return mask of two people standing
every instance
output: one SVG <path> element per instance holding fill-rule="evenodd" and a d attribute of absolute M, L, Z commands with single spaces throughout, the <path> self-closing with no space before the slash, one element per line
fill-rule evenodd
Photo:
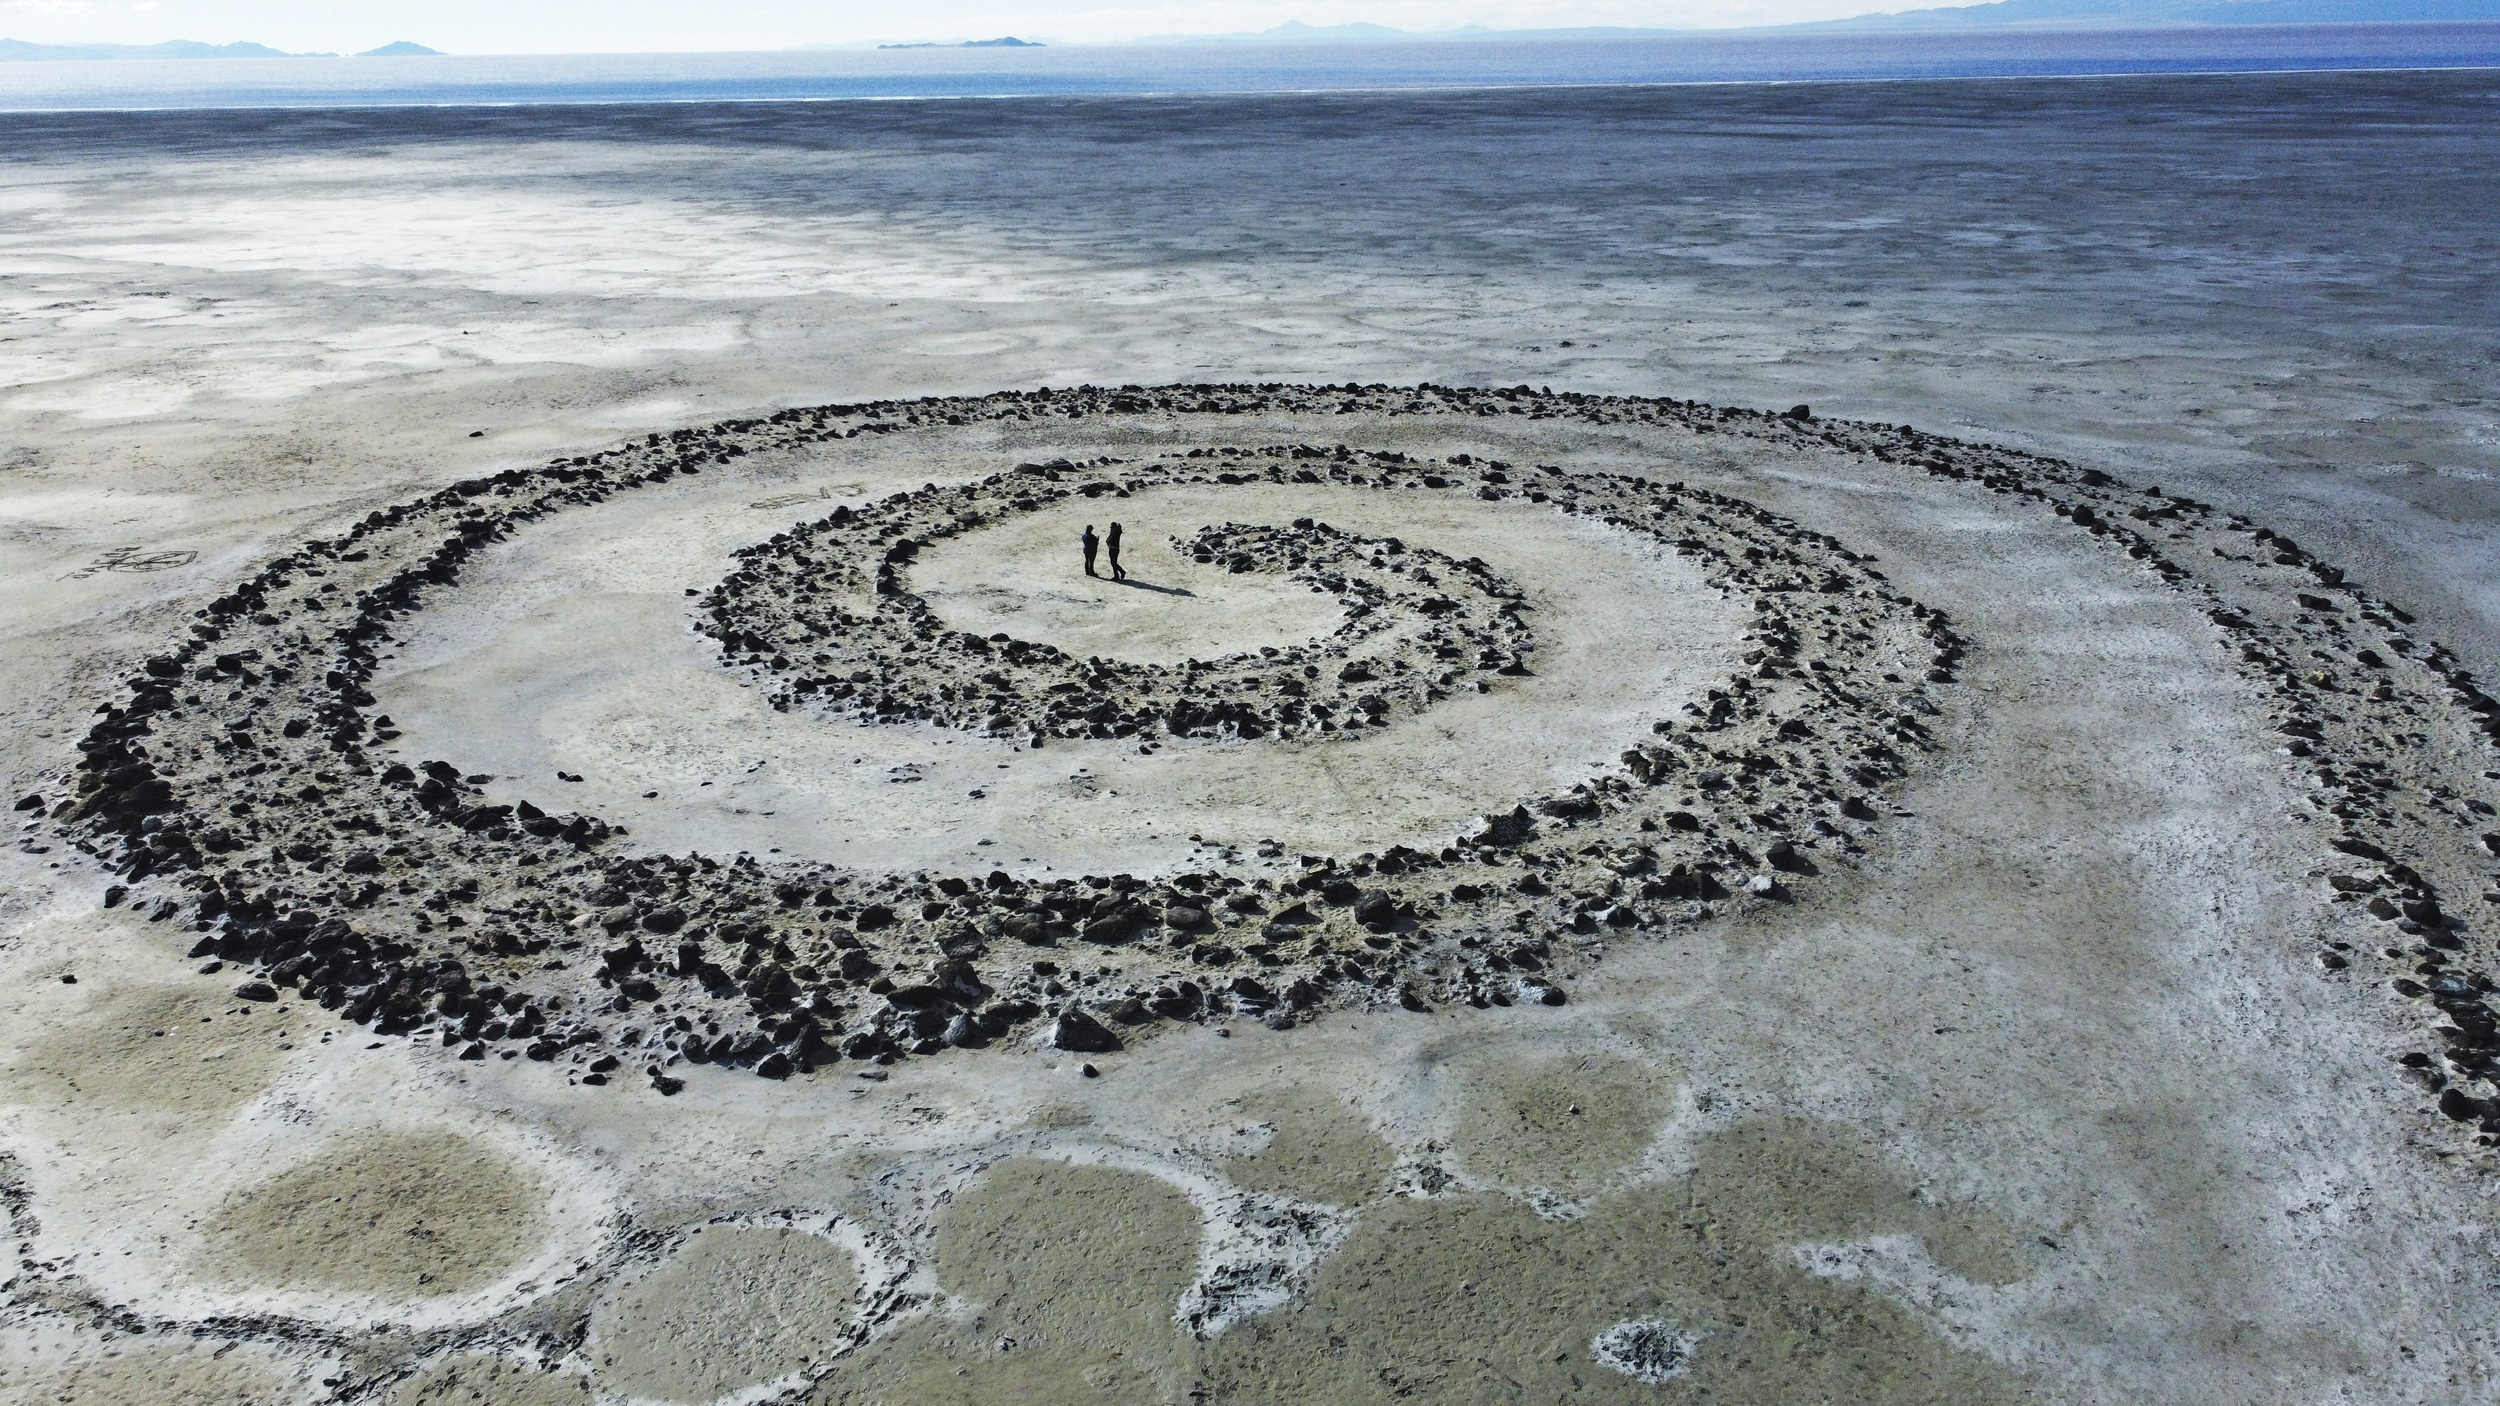
<path fill-rule="evenodd" d="M 1107 536 L 1098 538 L 1091 523 L 1086 524 L 1080 537 L 1086 575 L 1093 577 L 1098 575 L 1096 565 L 1098 548 L 1107 545 L 1111 572 L 1113 581 L 1125 581 L 1127 574 L 1120 562 L 1122 527 L 1115 521 L 1108 525 Z"/>

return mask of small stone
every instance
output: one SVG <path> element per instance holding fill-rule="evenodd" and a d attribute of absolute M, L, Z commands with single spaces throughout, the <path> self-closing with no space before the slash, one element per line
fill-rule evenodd
<path fill-rule="evenodd" d="M 257 1002 L 269 1002 L 277 999 L 277 991 L 269 982 L 256 980 L 246 982 L 234 988 L 233 994 L 239 999 Z"/>
<path fill-rule="evenodd" d="M 1094 1064 L 1086 1063 L 1081 1066 L 1081 1074 L 1083 1078 L 1091 1079 L 1100 1077 L 1100 1072 Z"/>

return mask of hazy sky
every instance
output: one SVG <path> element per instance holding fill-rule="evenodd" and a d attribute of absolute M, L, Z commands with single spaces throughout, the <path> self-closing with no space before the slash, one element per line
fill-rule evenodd
<path fill-rule="evenodd" d="M 353 52 L 402 38 L 461 53 L 775 49 L 813 43 L 1041 35 L 1076 42 L 1122 40 L 1144 35 L 1260 30 L 1291 19 L 1319 25 L 1366 21 L 1416 31 L 1476 24 L 1500 28 L 1612 25 L 1672 27 L 1776 23 L 1929 5 L 1940 0 L 1320 0 L 1316 3 L 1269 3 L 1265 0 L 925 0 L 907 5 L 798 0 L 240 0 L 0 0 L 0 37 L 43 42 L 152 42 L 175 38 L 220 42 L 247 39 L 286 49 Z"/>

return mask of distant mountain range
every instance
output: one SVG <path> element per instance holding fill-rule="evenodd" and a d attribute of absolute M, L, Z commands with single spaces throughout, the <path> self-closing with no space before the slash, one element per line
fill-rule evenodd
<path fill-rule="evenodd" d="M 194 41 L 170 41 L 149 45 L 105 44 L 55 45 L 0 39 L 0 62 L 70 60 L 339 57 L 330 53 L 299 53 L 283 51 L 253 42 L 239 42 L 217 45 Z M 407 41 L 398 41 L 356 56 L 368 57 L 439 56 L 439 51 Z"/>
<path fill-rule="evenodd" d="M 2500 0 L 1997 0 L 1993 3 L 1861 15 L 1837 20 L 1765 27 L 1751 32 L 1786 32 L 1913 29 L 2086 28 L 2500 21 Z M 1132 41 L 1141 44 L 1326 44 L 1437 41 L 1631 38 L 1707 32 L 1688 29 L 1601 27 L 1531 30 L 1494 30 L 1479 26 L 1416 33 L 1364 22 L 1321 27 L 1289 21 L 1264 31 L 1200 35 L 1163 35 Z"/>
<path fill-rule="evenodd" d="M 1737 31 L 1617 27 L 1499 30 L 1476 26 L 1418 33 L 1365 22 L 1316 27 L 1294 20 L 1257 32 L 1157 35 L 1129 42 L 1139 45 L 1321 45 L 1408 42 L 1599 40 L 1721 33 L 1879 32 L 2023 29 L 2109 29 L 2208 26 L 2500 22 L 2500 0 L 1995 0 L 1991 3 L 1864 14 L 1848 18 Z M 220 44 L 176 40 L 155 44 L 39 44 L 0 38 L 0 61 L 338 57 L 334 54 L 291 53 L 248 41 Z M 885 50 L 1043 48 L 1050 42 L 1008 36 L 984 40 L 876 44 Z M 439 51 L 405 40 L 362 52 L 358 57 L 437 57 Z M 806 50 L 869 48 L 867 43 L 801 45 Z"/>
<path fill-rule="evenodd" d="M 1249 44 L 1306 44 L 1384 42 L 1511 37 L 1511 33 L 1473 26 L 1444 31 L 1414 32 L 1371 23 L 1351 23 L 1329 26 L 1315 26 L 1297 21 L 1288 21 L 1265 31 L 1210 34 L 1180 34 L 1149 36 L 1131 42 L 1141 45 Z"/>
<path fill-rule="evenodd" d="M 2182 26 L 2298 25 L 2358 23 L 2471 22 L 2500 20 L 2500 0 L 2000 0 L 1986 4 L 1864 15 L 1846 19 L 1780 27 L 1788 31 L 1809 31 L 2006 28 L 2152 28 Z"/>

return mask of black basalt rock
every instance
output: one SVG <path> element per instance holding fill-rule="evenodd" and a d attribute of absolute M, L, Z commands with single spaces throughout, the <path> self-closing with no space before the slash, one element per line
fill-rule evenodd
<path fill-rule="evenodd" d="M 1051 1042 L 1054 1048 L 1074 1053 L 1107 1053 L 1119 1051 L 1124 1046 L 1119 1037 L 1091 1016 L 1079 1009 L 1070 1008 L 1060 1014 L 1053 1028 Z"/>

